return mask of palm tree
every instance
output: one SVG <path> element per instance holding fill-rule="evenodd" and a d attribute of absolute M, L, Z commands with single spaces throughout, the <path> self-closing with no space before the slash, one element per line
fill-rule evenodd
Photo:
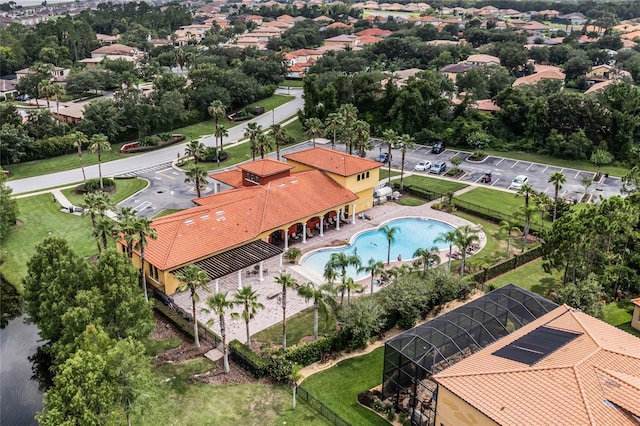
<path fill-rule="evenodd" d="M 323 122 L 318 118 L 314 117 L 308 119 L 305 121 L 306 131 L 306 135 L 311 138 L 313 143 L 314 148 L 316 144 L 316 137 L 323 135 Z"/>
<path fill-rule="evenodd" d="M 134 223 L 134 227 L 138 234 L 138 245 L 140 252 L 142 287 L 144 292 L 145 300 L 149 301 L 147 292 L 145 268 L 145 246 L 146 248 L 148 238 L 157 239 L 158 236 L 154 228 L 152 228 L 152 221 L 145 217 L 140 217 L 135 219 Z"/>
<path fill-rule="evenodd" d="M 95 237 L 102 241 L 102 245 L 105 250 L 108 248 L 107 245 L 108 239 L 106 238 L 110 235 L 113 235 L 116 225 L 112 219 L 106 216 L 101 216 L 96 218 Z"/>
<path fill-rule="evenodd" d="M 102 251 L 99 238 L 100 232 L 98 228 L 96 216 L 104 217 L 106 211 L 114 207 L 113 206 L 108 194 L 101 191 L 93 192 L 85 194 L 82 206 L 83 210 L 82 215 L 90 215 L 95 235 L 97 239 L 97 243 L 99 254 Z"/>
<path fill-rule="evenodd" d="M 271 139 L 264 133 L 261 133 L 256 136 L 255 145 L 256 152 L 260 153 L 261 159 L 264 159 L 265 153 L 272 149 Z"/>
<path fill-rule="evenodd" d="M 195 165 L 196 163 L 203 158 L 205 150 L 204 144 L 198 140 L 192 140 L 186 145 L 185 152 L 185 156 L 189 157 L 193 157 Z"/>
<path fill-rule="evenodd" d="M 337 112 L 342 118 L 343 127 L 342 127 L 345 146 L 345 152 L 352 153 L 353 147 L 351 136 L 352 124 L 357 120 L 358 114 L 358 110 L 352 103 L 348 103 L 340 106 Z"/>
<path fill-rule="evenodd" d="M 256 140 L 258 135 L 262 133 L 262 127 L 255 122 L 250 122 L 247 126 L 245 130 L 244 137 L 249 139 L 250 143 L 252 158 L 255 162 L 256 152 L 257 152 L 256 145 Z"/>
<path fill-rule="evenodd" d="M 439 264 L 441 260 L 438 254 L 439 251 L 437 247 L 432 247 L 431 249 L 419 248 L 413 253 L 413 257 L 417 259 L 414 262 L 414 266 L 418 268 L 423 267 L 422 274 L 425 277 L 430 265 Z"/>
<path fill-rule="evenodd" d="M 506 233 L 507 239 L 506 259 L 510 259 L 510 244 L 511 236 L 513 232 L 520 232 L 520 228 L 516 224 L 512 222 L 507 220 L 500 221 L 499 231 Z"/>
<path fill-rule="evenodd" d="M 384 269 L 384 263 L 380 261 L 376 261 L 374 258 L 370 258 L 366 266 L 361 266 L 363 267 L 358 268 L 358 272 L 366 272 L 371 274 L 370 294 L 373 295 L 374 285 L 374 280 L 375 276 L 381 274 Z"/>
<path fill-rule="evenodd" d="M 521 252 L 525 252 L 524 251 L 526 247 L 526 243 L 530 229 L 531 219 L 537 208 L 524 206 L 519 208 L 516 213 L 516 217 L 524 219 L 525 224 L 523 234 L 523 242 Z"/>
<path fill-rule="evenodd" d="M 326 321 L 328 318 L 330 308 L 335 307 L 336 302 L 334 297 L 335 293 L 335 289 L 331 283 L 326 283 L 318 286 L 312 282 L 308 282 L 307 284 L 299 287 L 298 290 L 298 294 L 304 298 L 307 302 L 312 299 L 313 300 L 314 316 L 314 340 L 317 340 L 318 336 L 318 316 L 320 310 L 324 311 Z"/>
<path fill-rule="evenodd" d="M 231 300 L 227 300 L 227 292 L 222 293 L 218 293 L 206 299 L 206 304 L 209 309 L 203 307 L 202 311 L 206 313 L 213 313 L 214 315 L 218 315 L 219 319 L 223 353 L 223 359 L 224 373 L 227 374 L 230 372 L 228 355 L 228 348 L 226 340 L 226 330 L 225 315 L 227 311 L 233 309 L 235 303 Z M 213 325 L 213 318 L 206 324 Z"/>
<path fill-rule="evenodd" d="M 281 144 L 287 140 L 288 136 L 287 130 L 279 124 L 273 124 L 270 128 L 272 137 L 276 148 L 277 160 L 280 161 L 280 148 Z"/>
<path fill-rule="evenodd" d="M 467 250 L 474 242 L 478 242 L 479 238 L 477 234 L 477 230 L 473 229 L 468 225 L 463 226 L 463 227 L 456 229 L 455 233 L 456 235 L 455 243 L 462 252 L 462 259 L 460 276 L 464 276 L 465 266 L 466 260 Z"/>
<path fill-rule="evenodd" d="M 197 290 L 201 288 L 208 292 L 209 290 L 207 286 L 209 279 L 206 273 L 202 269 L 195 265 L 189 265 L 184 268 L 183 272 L 176 275 L 176 278 L 182 282 L 183 284 L 176 289 L 179 291 L 185 291 L 189 289 L 191 293 L 194 334 L 194 343 L 196 349 L 200 349 L 196 304 L 199 300 L 199 296 Z"/>
<path fill-rule="evenodd" d="M 341 116 L 337 113 L 330 113 L 327 117 L 325 121 L 325 126 L 330 129 L 333 135 L 332 144 L 332 149 L 335 149 L 336 139 L 337 133 L 343 125 L 343 120 Z"/>
<path fill-rule="evenodd" d="M 403 188 L 403 177 L 404 171 L 405 155 L 407 150 L 415 149 L 415 142 L 414 138 L 407 134 L 403 134 L 400 138 L 399 145 L 402 155 L 401 170 L 400 185 L 401 191 Z"/>
<path fill-rule="evenodd" d="M 50 106 L 50 102 L 49 98 L 51 95 L 53 88 L 52 89 L 53 84 L 50 80 L 46 79 L 41 81 L 38 85 L 38 93 L 39 97 L 45 97 L 47 103 L 47 107 L 49 110 Z"/>
<path fill-rule="evenodd" d="M 370 125 L 366 121 L 362 120 L 358 120 L 353 123 L 352 127 L 352 131 L 354 136 L 354 140 L 352 141 L 352 145 L 357 147 L 357 150 L 360 157 L 366 157 L 366 149 L 371 149 L 371 144 L 369 143 L 370 131 Z"/>
<path fill-rule="evenodd" d="M 283 339 L 283 351 L 286 351 L 287 346 L 286 343 L 286 304 L 287 288 L 293 288 L 297 285 L 297 281 L 289 274 L 283 273 L 276 277 L 274 281 L 282 286 L 282 305 L 283 317 L 282 321 Z"/>
<path fill-rule="evenodd" d="M 554 186 L 555 193 L 554 191 L 554 199 L 553 218 L 553 222 L 555 222 L 557 215 L 557 207 L 559 191 L 563 186 L 566 182 L 566 176 L 561 172 L 554 172 L 549 178 L 548 182 Z"/>
<path fill-rule="evenodd" d="M 347 269 L 350 265 L 359 268 L 361 265 L 361 259 L 356 253 L 348 254 L 345 251 L 332 254 L 324 269 L 324 278 L 330 280 L 330 278 L 335 276 L 332 272 L 340 271 L 340 276 L 342 284 L 346 279 Z M 344 292 L 347 288 L 343 288 L 341 292 L 341 304 L 343 303 L 344 297 Z"/>
<path fill-rule="evenodd" d="M 192 164 L 187 170 L 185 174 L 186 174 L 185 183 L 194 183 L 198 199 L 201 197 L 201 190 L 205 187 L 208 182 L 206 178 L 207 178 L 207 171 L 202 167 L 196 164 Z"/>
<path fill-rule="evenodd" d="M 226 108 L 222 101 L 218 100 L 212 101 L 207 110 L 210 116 L 213 118 L 215 127 L 215 133 L 217 134 L 219 126 L 219 122 L 226 114 Z M 216 137 L 216 147 L 217 145 L 217 135 Z"/>
<path fill-rule="evenodd" d="M 345 277 L 337 288 L 343 295 L 346 290 L 347 296 L 347 305 L 351 304 L 350 303 L 350 296 L 352 291 L 360 291 L 363 287 L 355 282 L 352 277 Z"/>
<path fill-rule="evenodd" d="M 117 213 L 116 219 L 118 223 L 117 230 L 122 236 L 125 241 L 127 249 L 127 254 L 129 258 L 133 258 L 133 249 L 135 241 L 137 241 L 137 235 L 136 222 L 137 218 L 136 213 L 131 207 L 121 207 Z"/>
<path fill-rule="evenodd" d="M 525 207 L 529 208 L 529 202 L 532 195 L 536 192 L 531 184 L 527 183 L 524 183 L 518 190 L 516 194 L 516 197 L 524 197 L 525 199 Z"/>
<path fill-rule="evenodd" d="M 258 301 L 258 294 L 249 287 L 245 286 L 240 289 L 238 289 L 235 295 L 234 302 L 235 303 L 243 306 L 243 310 L 240 315 L 245 322 L 247 339 L 247 346 L 251 351 L 251 341 L 249 327 L 249 322 L 255 315 L 259 309 L 263 309 L 264 305 Z M 237 317 L 237 312 L 231 315 Z"/>
<path fill-rule="evenodd" d="M 86 177 L 85 170 L 83 165 L 82 150 L 83 145 L 87 144 L 88 140 L 85 134 L 79 131 L 76 131 L 71 134 L 75 146 L 77 147 L 80 160 L 81 168 L 83 176 L 83 181 L 86 185 Z"/>
<path fill-rule="evenodd" d="M 385 235 L 386 240 L 387 239 L 388 244 L 387 263 L 387 267 L 390 263 L 390 256 L 391 244 L 395 241 L 396 233 L 400 232 L 400 228 L 396 227 L 391 227 L 387 225 L 386 225 L 378 231 Z"/>
<path fill-rule="evenodd" d="M 217 166 L 219 167 L 221 153 L 223 153 L 223 139 L 224 137 L 228 137 L 229 135 L 228 129 L 224 126 L 220 126 L 216 131 L 216 137 L 219 138 L 220 142 L 220 147 L 218 151 L 216 152 L 217 162 Z"/>
<path fill-rule="evenodd" d="M 391 186 L 391 151 L 392 147 L 395 147 L 398 141 L 398 136 L 394 130 L 388 129 L 383 132 L 383 141 L 387 144 L 388 150 L 388 174 L 389 186 Z"/>
<path fill-rule="evenodd" d="M 450 230 L 452 231 L 447 231 L 440 234 L 438 236 L 434 241 L 435 243 L 442 242 L 449 244 L 449 257 L 447 270 L 450 274 L 451 266 L 452 252 L 452 248 L 455 243 L 456 239 L 456 230 Z"/>
<path fill-rule="evenodd" d="M 98 159 L 99 176 L 100 186 L 101 190 L 104 189 L 102 177 L 101 166 L 101 160 L 102 152 L 111 150 L 111 146 L 109 142 L 107 137 L 103 134 L 94 134 L 89 142 L 89 148 L 92 152 L 97 153 Z"/>
<path fill-rule="evenodd" d="M 63 86 L 58 84 L 52 84 L 51 90 L 50 91 L 51 95 L 54 95 L 56 100 L 56 112 L 59 112 L 59 106 L 60 96 L 64 94 L 65 92 Z"/>

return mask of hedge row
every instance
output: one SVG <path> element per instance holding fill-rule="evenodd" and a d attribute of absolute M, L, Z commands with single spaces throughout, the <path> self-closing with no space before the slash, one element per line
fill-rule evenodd
<path fill-rule="evenodd" d="M 482 284 L 485 282 L 512 270 L 513 270 L 522 265 L 540 257 L 543 255 L 543 246 L 538 246 L 523 253 L 484 269 L 483 270 L 472 275 L 471 278 L 477 283 Z"/>
<path fill-rule="evenodd" d="M 230 358 L 252 374 L 256 378 L 266 377 L 268 374 L 268 365 L 270 360 L 262 357 L 252 351 L 243 344 L 237 340 L 233 340 L 228 345 Z"/>
<path fill-rule="evenodd" d="M 422 188 L 406 185 L 405 184 L 404 189 L 410 193 L 410 194 L 428 201 L 431 201 L 442 198 L 444 194 L 437 192 L 426 190 Z"/>
<path fill-rule="evenodd" d="M 344 333 L 336 333 L 336 334 L 320 338 L 312 342 L 299 346 L 292 347 L 286 353 L 285 358 L 293 362 L 302 366 L 306 366 L 322 360 L 323 355 L 331 354 L 346 349 L 348 344 L 348 340 Z"/>
<path fill-rule="evenodd" d="M 185 140 L 185 135 L 172 135 L 171 139 L 160 144 L 151 146 L 142 146 L 134 147 L 129 149 L 124 153 L 139 153 L 151 151 L 160 149 L 177 143 L 181 142 Z"/>
<path fill-rule="evenodd" d="M 154 299 L 154 309 L 163 315 L 169 320 L 180 330 L 193 338 L 194 335 L 193 330 L 193 325 L 191 321 L 189 321 L 183 317 L 174 309 L 167 306 L 157 299 Z M 200 338 L 214 343 L 215 346 L 222 339 L 200 322 L 198 322 L 199 327 L 198 327 Z"/>

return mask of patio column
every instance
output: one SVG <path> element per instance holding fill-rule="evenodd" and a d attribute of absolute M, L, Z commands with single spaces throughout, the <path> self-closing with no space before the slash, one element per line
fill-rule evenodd
<path fill-rule="evenodd" d="M 240 270 L 237 272 L 238 280 L 238 289 L 241 289 L 242 287 L 242 270 Z"/>
<path fill-rule="evenodd" d="M 264 281 L 263 270 L 263 262 L 262 260 L 259 264 L 259 281 Z"/>
<path fill-rule="evenodd" d="M 306 243 L 306 232 L 307 226 L 306 222 L 304 223 L 303 224 L 303 238 L 302 243 Z"/>
<path fill-rule="evenodd" d="M 352 224 L 355 224 L 356 222 L 356 204 L 353 204 L 352 220 Z"/>
<path fill-rule="evenodd" d="M 324 227 L 324 217 L 322 216 L 320 216 L 320 234 L 319 234 L 322 238 L 324 235 L 323 231 Z"/>
<path fill-rule="evenodd" d="M 284 231 L 284 249 L 285 251 L 288 250 L 288 237 L 289 239 L 288 232 L 288 228 L 289 230 L 288 226 Z"/>
<path fill-rule="evenodd" d="M 215 292 L 216 294 L 219 293 L 219 279 L 216 279 L 215 282 Z"/>
<path fill-rule="evenodd" d="M 340 230 L 340 220 L 342 212 L 342 210 L 338 210 L 336 216 L 336 230 Z"/>

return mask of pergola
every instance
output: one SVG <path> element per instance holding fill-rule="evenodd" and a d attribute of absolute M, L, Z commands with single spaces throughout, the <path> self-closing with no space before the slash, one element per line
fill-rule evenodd
<path fill-rule="evenodd" d="M 434 419 L 433 412 L 437 386 L 430 380 L 431 376 L 437 373 L 527 324 L 556 308 L 558 305 L 544 298 L 510 283 L 479 298 L 407 331 L 385 342 L 382 399 L 392 398 L 397 407 L 411 413 L 412 425 L 428 425 Z"/>
<path fill-rule="evenodd" d="M 218 292 L 218 287 L 219 279 L 235 272 L 238 272 L 238 288 L 242 288 L 242 271 L 255 265 L 258 265 L 259 280 L 263 281 L 263 262 L 276 256 L 280 256 L 284 253 L 282 249 L 259 239 L 236 248 L 225 251 L 205 258 L 193 263 L 195 265 L 201 268 L 206 273 L 210 280 L 215 281 L 216 286 L 215 291 Z M 183 266 L 171 272 L 175 275 L 183 273 L 186 266 Z"/>

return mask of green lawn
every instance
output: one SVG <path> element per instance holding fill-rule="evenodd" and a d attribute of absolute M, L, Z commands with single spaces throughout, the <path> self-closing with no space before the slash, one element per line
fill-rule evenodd
<path fill-rule="evenodd" d="M 381 180 L 385 179 L 389 177 L 389 172 L 388 168 L 384 167 L 380 167 L 379 174 L 379 179 Z M 399 176 L 400 174 L 401 173 L 394 170 L 391 170 L 391 175 L 392 177 Z M 405 183 L 407 178 L 408 177 L 405 177 Z"/>
<path fill-rule="evenodd" d="M 307 140 L 310 138 L 306 134 L 304 129 L 302 127 L 302 123 L 297 119 L 284 127 L 289 135 L 294 139 L 296 143 L 302 142 Z"/>
<path fill-rule="evenodd" d="M 545 273 L 542 267 L 542 259 L 540 258 L 520 267 L 515 270 L 506 273 L 496 278 L 485 283 L 485 290 L 490 286 L 497 288 L 512 283 L 537 294 L 545 296 L 547 292 L 554 289 L 561 280 L 563 274 L 559 271 L 554 271 L 550 274 Z"/>
<path fill-rule="evenodd" d="M 279 87 L 284 88 L 291 87 L 302 88 L 304 84 L 302 80 L 285 80 L 279 84 Z"/>
<path fill-rule="evenodd" d="M 587 160 L 570 160 L 532 153 L 527 153 L 519 151 L 507 151 L 507 152 L 488 150 L 483 150 L 484 153 L 491 155 L 519 160 L 539 163 L 557 166 L 559 167 L 590 171 L 596 172 L 597 168 L 593 163 Z M 629 169 L 619 166 L 610 165 L 602 167 L 602 171 L 616 177 L 621 177 L 625 175 L 629 172 Z"/>
<path fill-rule="evenodd" d="M 166 339 L 158 340 L 150 338 L 144 338 L 142 341 L 146 349 L 146 354 L 152 357 L 156 356 L 157 354 L 166 350 L 177 348 L 181 345 L 181 340 L 177 337 L 172 337 Z"/>
<path fill-rule="evenodd" d="M 469 185 L 456 181 L 446 180 L 417 175 L 404 176 L 404 186 L 410 186 L 429 191 L 445 194 L 448 192 L 455 192 L 468 186 Z M 399 183 L 398 178 L 393 181 Z"/>
<path fill-rule="evenodd" d="M 304 336 L 313 336 L 313 308 L 309 308 L 287 319 L 287 345 L 292 346 L 298 343 Z M 282 324 L 278 323 L 258 333 L 253 336 L 254 340 L 263 343 L 269 343 L 275 345 L 282 345 Z M 327 320 L 321 312 L 319 314 L 319 336 L 335 332 L 335 320 L 331 315 Z"/>
<path fill-rule="evenodd" d="M 2 243 L 2 256 L 4 263 L 0 266 L 0 270 L 8 281 L 15 285 L 22 292 L 21 279 L 26 275 L 27 267 L 27 262 L 33 253 L 34 247 L 49 235 L 53 235 L 66 238 L 78 255 L 85 256 L 90 256 L 97 253 L 96 240 L 91 236 L 92 231 L 89 217 L 82 217 L 65 213 L 59 211 L 60 207 L 57 202 L 52 202 L 52 194 L 44 194 L 17 199 L 20 212 L 18 218 L 21 224 L 11 229 Z"/>
<path fill-rule="evenodd" d="M 421 205 L 425 203 L 425 200 L 418 198 L 406 195 L 403 195 L 398 201 L 399 205 L 410 206 L 417 206 Z"/>
<path fill-rule="evenodd" d="M 386 420 L 359 404 L 356 398 L 359 393 L 380 385 L 382 376 L 384 348 L 381 347 L 366 355 L 352 358 L 342 361 L 332 368 L 315 374 L 304 380 L 301 386 L 352 425 L 390 425 Z"/>
<path fill-rule="evenodd" d="M 632 328 L 630 324 L 633 311 L 633 305 L 627 300 L 623 300 L 611 303 L 604 307 L 604 320 L 608 323 L 615 326 L 640 338 L 640 331 Z"/>
<path fill-rule="evenodd" d="M 133 179 L 115 179 L 116 187 L 116 192 L 110 195 L 113 204 L 117 204 L 130 196 L 147 187 L 148 183 L 146 180 L 137 178 Z M 61 191 L 69 200 L 74 206 L 81 206 L 84 200 L 84 195 L 75 193 L 74 194 L 75 188 L 69 188 Z"/>

